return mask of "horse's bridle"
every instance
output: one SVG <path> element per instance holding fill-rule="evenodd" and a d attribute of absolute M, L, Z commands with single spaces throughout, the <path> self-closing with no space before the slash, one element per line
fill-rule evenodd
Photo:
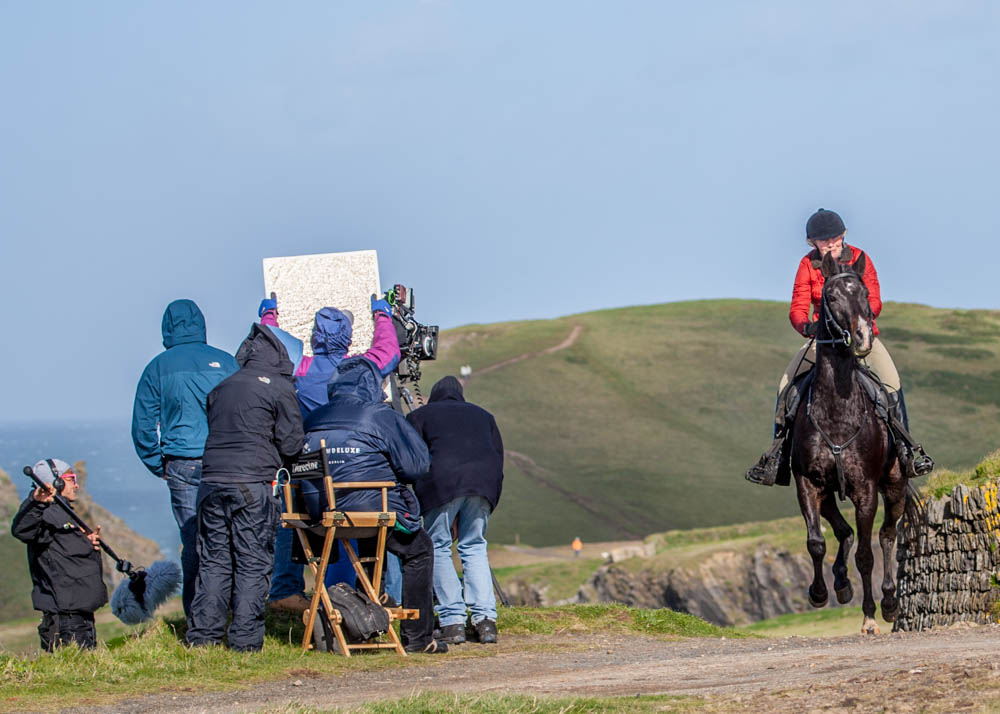
<path fill-rule="evenodd" d="M 834 281 L 841 278 L 852 277 L 862 279 L 855 273 L 851 271 L 849 272 L 839 273 L 826 279 L 821 296 L 821 302 L 820 307 L 827 330 L 832 335 L 840 334 L 839 338 L 835 337 L 830 339 L 823 340 L 816 338 L 816 344 L 842 344 L 846 347 L 850 347 L 852 342 L 851 336 L 850 332 L 841 326 L 833 315 L 828 303 L 827 296 L 827 287 Z"/>

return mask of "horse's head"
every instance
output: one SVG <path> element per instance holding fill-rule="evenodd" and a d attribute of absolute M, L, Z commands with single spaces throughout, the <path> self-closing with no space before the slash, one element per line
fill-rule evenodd
<path fill-rule="evenodd" d="M 832 254 L 827 254 L 822 261 L 822 273 L 825 279 L 821 304 L 819 341 L 828 340 L 833 344 L 839 344 L 850 348 L 857 357 L 865 357 L 871 352 L 874 338 L 872 323 L 873 317 L 868 298 L 868 291 L 861 278 L 867 265 L 864 253 L 851 265 L 845 265 L 834 258 Z"/>

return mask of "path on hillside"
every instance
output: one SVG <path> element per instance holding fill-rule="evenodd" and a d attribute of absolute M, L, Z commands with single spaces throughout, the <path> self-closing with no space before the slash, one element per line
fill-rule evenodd
<path fill-rule="evenodd" d="M 346 707 L 380 699 L 375 693 L 388 691 L 398 698 L 432 690 L 474 695 L 494 693 L 568 697 L 669 694 L 705 697 L 705 712 L 749 709 L 784 714 L 813 710 L 842 711 L 945 712 L 1000 704 L 1000 660 L 997 656 L 1000 626 L 958 626 L 927 632 L 829 638 L 738 639 L 690 639 L 671 641 L 653 637 L 614 635 L 503 636 L 498 646 L 465 644 L 446 655 L 428 657 L 403 668 L 330 677 L 307 669 L 294 670 L 286 679 L 226 693 L 164 693 L 119 703 L 105 712 L 248 712 L 304 705 L 319 708 Z"/>
<path fill-rule="evenodd" d="M 486 374 L 511 365 L 527 359 L 555 353 L 570 347 L 576 342 L 583 330 L 582 325 L 575 325 L 571 330 L 569 334 L 563 341 L 556 345 L 536 352 L 523 353 L 514 357 L 502 361 L 473 371 L 464 381 L 467 382 L 471 377 Z"/>

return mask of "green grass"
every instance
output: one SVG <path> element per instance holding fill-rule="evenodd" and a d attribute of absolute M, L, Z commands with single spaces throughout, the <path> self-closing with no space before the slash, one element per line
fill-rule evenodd
<path fill-rule="evenodd" d="M 854 607 L 831 607 L 800 613 L 791 613 L 760 621 L 744 626 L 742 630 L 770 637 L 804 636 L 813 637 L 827 637 L 851 634 L 857 634 L 860 630 L 863 615 L 861 606 Z"/>
<path fill-rule="evenodd" d="M 988 455 L 973 468 L 965 471 L 940 470 L 932 473 L 923 491 L 934 498 L 939 498 L 950 494 L 954 487 L 960 484 L 977 487 L 1000 478 L 1000 450 L 996 450 Z"/>
<path fill-rule="evenodd" d="M 603 562 L 599 559 L 575 559 L 571 560 L 539 563 L 527 565 L 498 568 L 494 569 L 494 575 L 503 583 L 515 578 L 527 584 L 546 587 L 547 602 L 553 602 L 572 597 Z"/>
<path fill-rule="evenodd" d="M 0 533 L 0 562 L 4 567 L 4 577 L 0 579 L 0 622 L 29 616 L 33 611 L 31 600 L 32 585 L 27 564 L 26 545 L 11 536 L 8 523 L 4 531 Z"/>
<path fill-rule="evenodd" d="M 507 448 L 532 458 L 530 469 L 507 463 L 503 498 L 489 525 L 493 541 L 550 545 L 567 543 L 577 534 L 586 541 L 640 538 L 650 533 L 773 519 L 798 513 L 793 489 L 749 486 L 741 476 L 768 443 L 776 382 L 800 341 L 788 325 L 785 303 L 737 300 L 710 300 L 607 310 L 544 321 L 460 327 L 443 333 L 439 361 L 424 363 L 425 391 L 440 377 L 468 363 L 473 369 L 466 396 L 496 414 Z M 960 471 L 974 467 L 979 456 L 996 447 L 995 425 L 1000 417 L 1000 375 L 991 356 L 1000 354 L 1000 312 L 943 310 L 917 305 L 887 303 L 879 320 L 885 342 L 902 374 L 913 432 L 942 467 Z M 484 375 L 476 370 L 525 353 L 538 353 L 565 340 L 575 324 L 584 327 L 579 340 L 567 350 L 523 360 Z"/>
<path fill-rule="evenodd" d="M 234 653 L 223 647 L 188 649 L 183 643 L 184 619 L 173 616 L 103 642 L 94 652 L 67 648 L 51 655 L 31 656 L 0 654 L 0 699 L 9 708 L 53 709 L 68 706 L 95 706 L 126 697 L 166 691 L 216 691 L 240 688 L 252 683 L 295 676 L 335 675 L 402 667 L 442 660 L 424 654 L 403 658 L 389 652 L 367 654 L 346 658 L 325 653 L 303 652 L 298 646 L 303 628 L 298 618 L 269 615 L 263 652 L 252 654 Z M 497 623 L 503 635 L 581 633 L 630 633 L 674 637 L 733 637 L 748 636 L 736 630 L 716 627 L 694 617 L 667 610 L 646 611 L 614 605 L 599 605 L 552 608 L 502 608 Z M 492 656 L 491 648 L 456 648 L 449 659 Z"/>

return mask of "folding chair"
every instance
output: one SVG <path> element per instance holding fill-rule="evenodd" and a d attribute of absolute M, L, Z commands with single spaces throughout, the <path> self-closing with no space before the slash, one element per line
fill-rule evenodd
<path fill-rule="evenodd" d="M 335 540 L 342 543 L 364 592 L 374 602 L 378 604 L 388 531 L 396 523 L 396 513 L 388 510 L 387 493 L 393 482 L 334 482 L 329 474 L 325 440 L 320 440 L 320 450 L 298 456 L 282 483 L 285 508 L 281 518 L 283 527 L 295 529 L 315 580 L 315 588 L 309 608 L 304 615 L 306 628 L 301 648 L 308 651 L 312 646 L 312 636 L 317 616 L 326 616 L 342 654 L 349 657 L 352 650 L 393 649 L 405 657 L 406 653 L 392 625 L 393 620 L 419 619 L 419 610 L 387 607 L 390 624 L 387 634 L 391 642 L 348 643 L 341 624 L 343 620 L 340 612 L 332 606 L 325 584 L 325 576 Z M 345 512 L 336 510 L 334 485 L 338 489 L 377 489 L 381 491 L 381 512 Z M 298 480 L 322 479 L 328 507 L 319 520 L 313 519 L 306 513 Z M 374 557 L 359 558 L 349 540 L 376 537 L 376 548 Z M 315 556 L 308 537 L 309 532 L 323 536 L 323 543 L 319 557 Z M 373 577 L 369 576 L 362 563 L 370 563 L 373 568 Z M 318 614 L 320 602 L 323 606 L 323 615 Z"/>

